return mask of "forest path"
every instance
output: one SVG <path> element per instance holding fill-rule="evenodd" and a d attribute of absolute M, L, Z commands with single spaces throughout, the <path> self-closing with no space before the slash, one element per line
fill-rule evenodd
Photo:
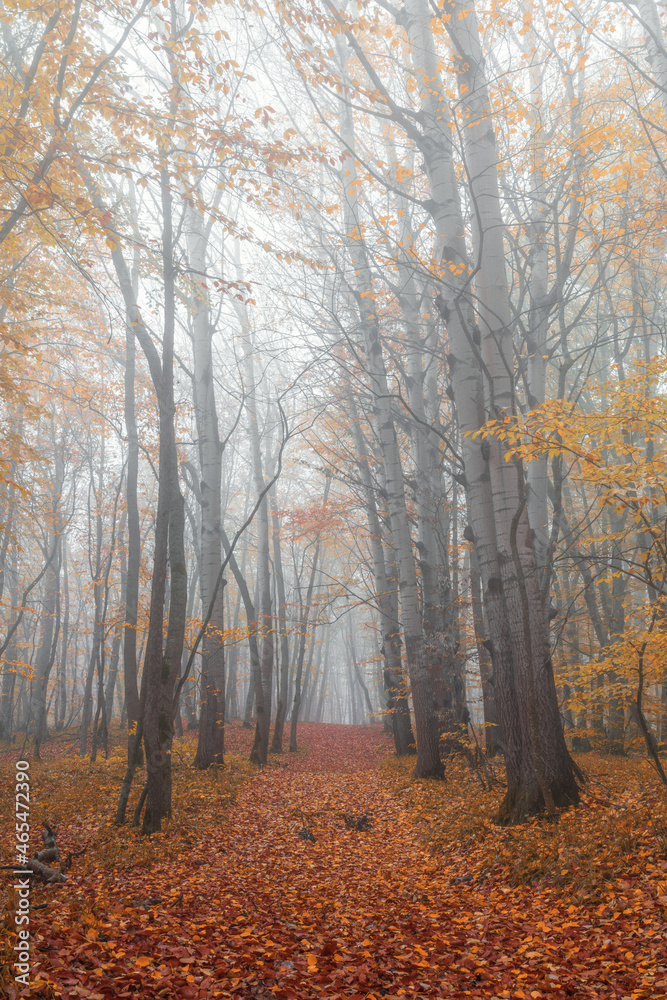
<path fill-rule="evenodd" d="M 377 763 L 391 752 L 391 744 L 380 727 L 313 725 L 300 727 L 301 754 L 271 758 L 270 765 L 242 788 L 225 827 L 204 837 L 196 853 L 208 861 L 199 878 L 185 877 L 183 907 L 201 941 L 191 971 L 201 964 L 205 978 L 180 996 L 217 996 L 261 1000 L 322 997 L 373 1000 L 402 997 L 437 998 L 470 996 L 490 998 L 569 997 L 657 997 L 667 993 L 642 991 L 636 963 L 647 955 L 633 954 L 611 933 L 600 956 L 600 927 L 571 917 L 567 898 L 556 901 L 537 887 L 523 888 L 488 879 L 476 885 L 466 873 L 465 851 L 447 858 L 433 856 L 419 844 L 414 815 L 408 814 Z M 347 829 L 341 814 L 368 815 L 371 829 L 359 831 Z M 619 958 L 628 967 L 628 978 L 617 976 Z M 298 836 L 305 825 L 315 838 L 313 842 Z"/>
<path fill-rule="evenodd" d="M 392 750 L 380 727 L 309 725 L 299 734 L 306 747 L 304 755 L 275 758 L 253 781 L 242 788 L 227 827 L 204 841 L 200 856 L 214 858 L 221 889 L 212 891 L 209 869 L 204 893 L 197 893 L 197 909 L 208 906 L 208 914 L 229 929 L 229 936 L 217 955 L 217 976 L 224 956 L 229 983 L 219 982 L 223 996 L 268 998 L 317 997 L 447 996 L 459 992 L 454 980 L 448 988 L 442 980 L 452 955 L 450 938 L 443 926 L 453 923 L 449 908 L 463 900 L 442 901 L 451 888 L 452 871 L 444 878 L 438 874 L 436 860 L 416 843 L 414 824 L 401 808 L 375 763 Z M 370 828 L 359 831 L 347 828 L 342 814 L 368 817 Z M 305 828 L 314 838 L 314 842 L 298 835 Z"/>
<path fill-rule="evenodd" d="M 93 886 L 91 873 L 72 877 L 95 899 L 75 913 L 70 886 L 59 893 L 69 912 L 59 912 L 55 897 L 36 937 L 45 983 L 29 996 L 65 1000 L 121 998 L 288 1000 L 323 997 L 373 1000 L 415 997 L 425 1000 L 454 997 L 512 998 L 667 998 L 667 961 L 658 910 L 613 913 L 618 901 L 602 907 L 572 905 L 572 895 L 541 883 L 524 888 L 508 883 L 501 862 L 483 877 L 467 873 L 468 857 L 463 846 L 448 855 L 430 853 L 419 843 L 414 806 L 409 812 L 396 783 L 378 764 L 393 751 L 381 728 L 306 724 L 300 728 L 300 753 L 272 756 L 268 766 L 242 785 L 235 803 L 211 824 L 209 791 L 201 808 L 194 794 L 189 803 L 195 824 L 172 857 L 160 856 L 174 834 L 168 831 L 153 842 L 157 855 L 148 868 L 115 868 Z M 341 813 L 369 816 L 369 830 L 347 829 Z M 253 735 L 231 726 L 230 748 L 241 750 Z M 305 824 L 315 842 L 299 836 Z M 636 890 L 628 883 L 627 905 Z"/>

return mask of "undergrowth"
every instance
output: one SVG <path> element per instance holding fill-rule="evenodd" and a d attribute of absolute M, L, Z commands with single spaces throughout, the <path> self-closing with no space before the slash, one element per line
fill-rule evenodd
<path fill-rule="evenodd" d="M 55 829 L 61 854 L 65 858 L 68 852 L 86 851 L 72 862 L 75 870 L 82 874 L 89 869 L 148 868 L 156 861 L 174 861 L 183 848 L 194 844 L 201 833 L 201 825 L 198 821 L 202 806 L 215 802 L 215 810 L 221 821 L 236 797 L 240 786 L 250 775 L 252 768 L 245 758 L 233 754 L 225 755 L 225 766 L 204 771 L 195 770 L 191 764 L 196 746 L 191 736 L 174 741 L 172 775 L 172 818 L 164 823 L 160 833 L 147 837 L 131 824 L 135 807 L 145 780 L 145 769 L 141 767 L 136 774 L 128 807 L 126 824 L 118 828 L 114 823 L 118 795 L 126 766 L 126 747 L 119 743 L 110 752 L 108 758 L 99 757 L 94 764 L 74 751 L 53 756 L 47 750 L 42 761 L 30 759 L 30 821 L 31 831 L 30 848 L 33 853 L 40 848 L 41 823 L 47 822 Z M 11 829 L 13 825 L 13 767 L 3 767 L 6 777 L 0 812 L 0 829 Z M 13 861 L 6 853 L 11 848 L 11 841 L 5 839 L 2 849 L 3 859 Z M 178 836 L 167 836 L 170 831 Z"/>
<path fill-rule="evenodd" d="M 462 760 L 449 761 L 445 782 L 410 779 L 413 761 L 393 759 L 384 765 L 395 792 L 426 845 L 436 854 L 459 857 L 462 871 L 475 880 L 499 878 L 515 886 L 539 883 L 567 890 L 578 900 L 608 899 L 612 881 L 641 874 L 642 862 L 667 860 L 667 797 L 646 760 L 588 755 L 578 760 L 589 778 L 580 805 L 560 812 L 556 823 L 537 816 L 523 825 L 503 829 L 494 822 L 505 788 L 499 781 L 491 791 L 482 787 L 478 778 Z"/>

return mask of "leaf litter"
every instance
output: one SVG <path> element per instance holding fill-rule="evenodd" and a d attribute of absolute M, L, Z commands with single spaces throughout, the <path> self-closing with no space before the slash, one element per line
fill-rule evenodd
<path fill-rule="evenodd" d="M 122 748 L 94 766 L 61 752 L 34 763 L 32 825 L 57 813 L 59 844 L 70 849 L 89 847 L 65 885 L 36 887 L 31 892 L 32 976 L 30 991 L 18 989 L 6 972 L 2 982 L 6 996 L 101 1000 L 130 997 L 255 1000 L 315 998 L 481 997 L 490 998 L 584 997 L 667 998 L 667 811 L 664 797 L 643 761 L 587 758 L 590 779 L 581 808 L 564 813 L 557 825 L 537 820 L 507 831 L 491 822 L 502 790 L 484 791 L 464 764 L 449 762 L 447 782 L 409 781 L 410 762 L 396 762 L 381 726 L 301 725 L 299 753 L 273 756 L 259 773 L 244 762 L 253 735 L 236 724 L 229 727 L 227 766 L 217 772 L 197 773 L 184 762 L 192 756 L 192 736 L 176 746 L 174 821 L 160 834 L 145 839 L 129 826 L 117 830 L 109 820 L 122 768 Z M 10 888 L 4 919 L 4 958 L 12 952 L 13 901 Z"/>

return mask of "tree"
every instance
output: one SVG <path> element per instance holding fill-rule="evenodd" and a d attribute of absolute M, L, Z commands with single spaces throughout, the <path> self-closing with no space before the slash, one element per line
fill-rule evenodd
<path fill-rule="evenodd" d="M 399 575 L 399 587 L 401 595 L 401 617 L 415 718 L 417 744 L 416 777 L 442 777 L 443 769 L 439 754 L 438 737 L 419 601 L 418 584 L 408 520 L 401 461 L 390 401 L 391 396 L 383 354 L 382 340 L 376 311 L 369 262 L 363 245 L 355 235 L 361 224 L 358 212 L 357 180 L 354 159 L 355 141 L 351 111 L 343 106 L 340 122 L 341 139 L 345 153 L 343 208 L 347 247 L 354 272 L 350 284 L 360 316 L 360 327 L 374 409 L 374 428 L 381 452 L 386 483 L 388 507 Z M 340 35 L 337 41 L 338 57 L 344 77 L 347 59 L 343 39 Z"/>
<path fill-rule="evenodd" d="M 206 252 L 207 232 L 201 213 L 191 208 L 187 216 L 189 261 L 193 288 L 192 334 L 194 359 L 193 392 L 199 449 L 200 469 L 199 501 L 201 509 L 201 580 L 202 616 L 206 615 L 222 567 L 221 504 L 222 446 L 220 439 L 214 384 L 211 342 L 213 333 L 205 276 L 207 272 Z M 201 769 L 223 762 L 225 695 L 223 588 L 219 586 L 203 643 L 201 707 L 198 748 L 194 764 Z"/>

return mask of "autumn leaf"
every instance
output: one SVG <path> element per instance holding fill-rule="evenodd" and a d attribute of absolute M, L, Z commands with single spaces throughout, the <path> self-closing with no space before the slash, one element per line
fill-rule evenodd
<path fill-rule="evenodd" d="M 176 773 L 175 812 L 169 835 L 143 841 L 131 828 L 108 824 L 108 794 L 122 770 L 122 746 L 91 774 L 89 762 L 45 748 L 44 764 L 33 763 L 45 814 L 56 807 L 64 817 L 58 841 L 69 850 L 86 838 L 90 848 L 73 867 L 69 884 L 58 892 L 57 917 L 38 909 L 30 916 L 35 942 L 53 945 L 35 950 L 35 973 L 55 990 L 74 986 L 103 996 L 120 990 L 136 976 L 149 976 L 160 996 L 177 999 L 207 981 L 223 981 L 230 998 L 298 996 L 305 977 L 322 995 L 404 996 L 416 982 L 423 997 L 437 996 L 445 980 L 456 995 L 530 997 L 579 991 L 581 981 L 612 981 L 628 995 L 657 987 L 667 951 L 662 931 L 665 911 L 667 806 L 640 760 L 586 757 L 590 783 L 579 809 L 565 812 L 557 824 L 536 821 L 508 831 L 490 822 L 503 788 L 484 792 L 464 761 L 450 764 L 447 783 L 409 780 L 409 764 L 396 760 L 381 726 L 302 725 L 303 750 L 297 755 L 273 755 L 263 772 L 243 770 L 238 752 L 247 755 L 254 735 L 237 723 L 229 724 L 229 776 L 238 775 L 233 797 L 221 803 L 226 778 L 184 768 Z M 372 827 L 361 831 L 348 830 L 340 814 L 372 814 Z M 316 843 L 306 843 L 297 835 L 305 821 L 314 832 Z M 177 744 L 179 754 L 194 753 L 192 735 Z M 34 890 L 50 900 L 52 887 Z M 93 952 L 87 930 L 98 933 Z"/>

